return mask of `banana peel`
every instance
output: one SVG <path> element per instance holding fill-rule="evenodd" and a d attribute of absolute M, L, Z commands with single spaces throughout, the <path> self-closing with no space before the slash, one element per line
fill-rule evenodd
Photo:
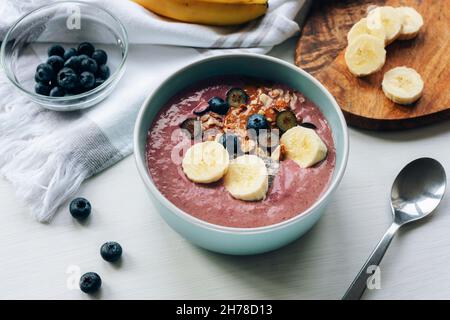
<path fill-rule="evenodd" d="M 262 16 L 267 12 L 268 6 L 268 0 L 132 0 L 147 9 L 159 15 L 176 20 L 191 23 L 221 26 L 236 25 L 242 24 L 250 21 Z"/>

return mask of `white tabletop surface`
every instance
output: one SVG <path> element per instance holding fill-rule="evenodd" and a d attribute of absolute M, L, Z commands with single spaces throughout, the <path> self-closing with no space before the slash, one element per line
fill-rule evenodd
<path fill-rule="evenodd" d="M 78 194 L 89 199 L 95 209 L 87 223 L 81 224 L 71 218 L 66 205 L 50 224 L 41 224 L 34 221 L 26 207 L 14 197 L 13 188 L 5 181 L 0 179 L 1 222 L 0 227 L 1 258 L 0 267 L 2 278 L 0 298 L 63 299 L 340 299 L 392 219 L 388 202 L 391 185 L 398 171 L 411 160 L 425 155 L 440 160 L 450 175 L 450 124 L 446 122 L 421 129 L 395 133 L 376 133 L 350 129 L 350 158 L 345 176 L 326 213 L 314 228 L 295 243 L 272 253 L 248 257 L 234 257 L 211 253 L 193 246 L 169 228 L 159 216 L 145 192 L 131 156 L 104 172 L 85 182 Z M 381 289 L 366 292 L 365 299 L 397 299 L 450 298 L 450 197 L 447 197 L 432 217 L 421 223 L 405 227 L 394 240 L 381 265 Z M 97 296 L 89 297 L 70 285 L 78 272 L 96 271 L 103 279 L 102 290 Z M 110 240 L 118 241 L 125 248 L 121 265 L 112 265 L 102 260 L 99 254 L 100 244 Z M 271 54 L 292 62 L 296 38 L 292 39 L 274 50 Z M 145 53 L 145 47 L 131 49 L 131 56 Z"/>

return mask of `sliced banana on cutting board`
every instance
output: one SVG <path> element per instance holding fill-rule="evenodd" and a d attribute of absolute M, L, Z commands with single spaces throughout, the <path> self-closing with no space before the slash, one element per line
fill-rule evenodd
<path fill-rule="evenodd" d="M 348 68 L 351 73 L 359 77 L 370 75 L 382 69 L 386 60 L 386 53 L 385 46 L 397 39 L 404 40 L 412 39 L 417 36 L 425 22 L 419 12 L 411 7 L 402 7 L 396 8 L 389 6 L 371 8 L 368 12 L 367 18 L 363 18 L 352 27 L 347 36 L 348 46 L 345 52 L 345 61 Z M 389 99 L 399 104 L 410 104 L 415 102 L 422 96 L 424 83 L 420 75 L 413 69 L 405 67 L 397 67 L 385 73 L 382 85 L 383 92 Z"/>
<path fill-rule="evenodd" d="M 187 150 L 182 162 L 182 168 L 187 177 L 193 182 L 202 183 L 211 183 L 219 180 L 224 176 L 228 169 L 229 165 L 229 155 L 225 148 L 219 143 L 215 141 L 205 141 L 207 142 L 198 143 L 192 146 Z"/>
<path fill-rule="evenodd" d="M 269 186 L 268 173 L 265 163 L 261 158 L 255 155 L 243 155 L 231 161 L 227 172 L 224 178 L 224 185 L 227 190 L 234 198 L 247 201 L 257 201 L 265 198 Z"/>
<path fill-rule="evenodd" d="M 417 36 L 424 23 L 424 21 L 422 17 L 414 8 L 410 7 L 400 7 L 396 9 L 401 19 L 402 23 L 402 27 L 401 32 L 398 38 L 400 40 L 408 40 L 413 38 Z"/>
<path fill-rule="evenodd" d="M 382 89 L 386 96 L 395 103 L 406 105 L 411 104 L 418 100 L 422 95 L 424 87 L 424 82 L 418 72 L 411 68 L 403 67 L 397 67 L 385 73 L 382 83 Z"/>
<path fill-rule="evenodd" d="M 384 41 L 374 36 L 366 34 L 364 34 L 355 38 L 348 46 L 345 53 L 345 61 L 351 73 L 359 77 L 370 75 L 380 70 L 384 65 L 386 58 L 386 51 L 384 47 Z"/>
<path fill-rule="evenodd" d="M 361 35 L 371 35 L 376 37 L 383 41 L 385 41 L 385 33 L 384 28 L 380 27 L 381 28 L 374 28 L 372 29 L 368 28 L 367 23 L 367 18 L 363 18 L 352 27 L 347 35 L 348 44 L 352 43 L 355 38 Z"/>
<path fill-rule="evenodd" d="M 287 158 L 293 160 L 302 168 L 307 168 L 312 166 L 325 159 L 327 152 L 327 148 L 325 144 L 315 131 L 315 130 L 299 126 L 295 126 L 284 133 L 280 140 L 281 143 L 285 146 Z"/>
<path fill-rule="evenodd" d="M 378 7 L 372 10 L 368 13 L 367 20 L 367 25 L 369 29 L 384 29 L 385 35 L 385 39 L 386 45 L 396 40 L 399 36 L 401 32 L 402 28 L 402 18 L 398 11 L 394 7 L 386 6 Z"/>

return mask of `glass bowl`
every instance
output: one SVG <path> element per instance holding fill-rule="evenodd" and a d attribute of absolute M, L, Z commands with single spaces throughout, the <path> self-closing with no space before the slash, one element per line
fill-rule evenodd
<path fill-rule="evenodd" d="M 10 29 L 6 35 L 1 48 L 1 64 L 7 77 L 17 89 L 33 101 L 48 109 L 59 111 L 69 111 L 87 108 L 97 104 L 108 96 L 117 84 L 125 71 L 125 65 L 128 53 L 128 39 L 126 30 L 120 21 L 113 15 L 106 10 L 94 5 L 85 2 L 71 1 L 63 1 L 44 6 L 33 11 L 20 18 Z M 110 77 L 101 85 L 85 93 L 60 97 L 50 97 L 35 93 L 35 83 L 34 76 L 38 65 L 47 60 L 47 48 L 54 44 L 61 44 L 65 49 L 76 48 L 83 42 L 91 42 L 96 48 L 105 50 L 109 56 L 107 64 L 111 71 Z"/>

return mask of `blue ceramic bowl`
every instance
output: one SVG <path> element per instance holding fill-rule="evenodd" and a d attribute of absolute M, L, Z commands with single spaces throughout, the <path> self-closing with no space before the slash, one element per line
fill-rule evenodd
<path fill-rule="evenodd" d="M 197 245 L 206 249 L 221 253 L 237 255 L 257 254 L 277 249 L 297 239 L 312 227 L 322 215 L 332 195 L 337 188 L 343 176 L 347 164 L 349 147 L 347 127 L 342 112 L 332 95 L 312 76 L 295 66 L 281 60 L 271 57 L 253 54 L 229 54 L 211 57 L 193 63 L 183 68 L 168 78 L 150 95 L 141 108 L 136 124 L 134 134 L 134 147 L 136 164 L 141 177 L 149 194 L 165 221 L 180 234 L 188 240 Z M 332 130 L 336 151 L 336 166 L 332 180 L 327 190 L 315 204 L 306 211 L 286 221 L 269 226 L 253 228 L 233 228 L 216 225 L 203 221 L 192 216 L 177 207 L 162 195 L 153 182 L 148 172 L 145 153 L 147 133 L 161 107 L 173 96 L 186 87 L 200 80 L 214 76 L 236 74 L 254 77 L 283 83 L 301 92 L 319 107 L 328 121 Z"/>

